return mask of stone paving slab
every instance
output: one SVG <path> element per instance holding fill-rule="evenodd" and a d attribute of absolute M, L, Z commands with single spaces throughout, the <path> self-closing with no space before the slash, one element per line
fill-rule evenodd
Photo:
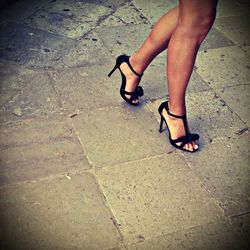
<path fill-rule="evenodd" d="M 68 49 L 73 47 L 77 43 L 71 39 L 53 34 L 45 31 L 38 30 L 33 28 L 18 24 L 12 23 L 1 24 L 0 29 L 1 33 L 0 40 L 0 58 L 18 63 L 19 64 L 26 64 L 26 66 L 46 67 L 53 66 L 57 61 Z"/>
<path fill-rule="evenodd" d="M 109 52 L 104 46 L 101 40 L 95 32 L 90 32 L 87 36 L 80 40 L 78 44 L 73 48 L 63 57 L 62 56 L 61 62 L 68 67 L 86 67 L 94 65 L 99 65 L 107 63 L 114 60 Z M 102 75 L 102 72 L 97 73 Z"/>
<path fill-rule="evenodd" d="M 0 179 L 1 185 L 18 182 L 26 180 L 34 180 L 41 177 L 50 176 L 56 174 L 66 174 L 90 168 L 90 167 L 79 142 L 74 135 L 73 131 L 64 119 L 59 120 L 57 116 L 55 119 L 31 119 L 20 122 L 0 126 L 0 142 L 1 170 Z"/>
<path fill-rule="evenodd" d="M 158 133 L 159 123 L 158 105 L 167 94 L 165 71 L 165 51 L 149 67 L 141 80 L 146 94 L 140 100 L 142 104 L 136 108 L 127 105 L 119 95 L 121 80 L 118 70 L 111 78 L 107 77 L 118 55 L 125 53 L 130 55 L 137 50 L 161 15 L 177 4 L 177 0 L 133 1 L 93 0 L 89 1 L 46 0 L 35 3 L 30 0 L 14 1 L 4 14 L 0 13 L 0 80 L 1 84 L 0 97 L 0 164 L 2 170 L 0 176 L 0 217 L 1 221 L 0 234 L 4 240 L 0 248 L 10 249 L 79 249 L 165 249 L 166 245 L 175 249 L 247 249 L 245 241 L 249 243 L 249 137 L 248 104 L 250 55 L 247 24 L 249 13 L 249 0 L 219 1 L 216 23 L 201 47 L 187 93 L 188 115 L 191 131 L 201 134 L 200 146 L 201 150 L 195 154 L 182 153 L 171 146 L 165 133 Z M 91 173 L 96 174 L 97 181 Z"/>
<path fill-rule="evenodd" d="M 2 108 L 4 104 L 11 100 L 20 90 L 21 92 L 22 84 L 16 84 L 17 79 L 22 79 L 24 74 L 26 73 L 22 73 L 22 71 L 28 72 L 32 72 L 32 71 L 28 69 L 24 69 L 14 64 L 12 64 L 6 61 L 0 60 L 0 87 L 1 85 L 0 94 L 0 104 L 1 108 Z"/>
<path fill-rule="evenodd" d="M 162 0 L 146 2 L 148 3 L 146 5 L 144 0 L 133 0 L 134 5 L 153 23 L 157 22 L 157 21 L 161 15 L 173 8 L 179 4 L 179 0 L 170 0 L 166 1 Z M 218 2 L 217 11 L 217 18 L 222 17 L 244 16 L 250 15 L 249 14 L 250 5 L 248 0 L 238 1 L 230 0 L 226 0 L 228 1 L 220 1 Z"/>
<path fill-rule="evenodd" d="M 230 86 L 220 90 L 218 93 L 226 102 L 231 109 L 246 123 L 249 128 L 250 126 L 250 84 L 241 84 L 243 85 L 238 85 Z"/>
<path fill-rule="evenodd" d="M 196 61 L 197 72 L 205 81 L 210 83 L 210 86 L 216 89 L 226 87 L 231 85 L 236 84 L 248 83 L 250 78 L 250 60 L 243 51 L 239 48 L 235 46 L 230 46 L 232 47 L 221 48 L 209 50 L 205 53 L 206 52 L 199 52 Z"/>
<path fill-rule="evenodd" d="M 206 135 L 209 139 L 226 137 L 240 133 L 241 130 L 246 129 L 246 124 L 240 120 L 238 116 L 230 110 L 226 102 L 215 92 L 212 90 L 210 91 L 205 91 L 197 93 L 193 92 L 187 94 L 187 101 L 188 119 L 192 122 L 195 129 L 202 135 L 202 134 Z"/>
<path fill-rule="evenodd" d="M 217 18 L 224 17 L 225 17 L 244 16 L 249 15 L 250 4 L 248 0 L 242 0 L 238 1 L 232 0 L 228 0 L 226 1 L 218 1 L 217 12 Z"/>
<path fill-rule="evenodd" d="M 130 2 L 131 3 L 126 3 L 126 4 L 120 7 L 111 15 L 100 24 L 100 27 L 109 26 L 117 26 L 139 24 L 149 24 L 148 20 L 144 17 L 142 13 L 136 9 L 134 5 Z"/>
<path fill-rule="evenodd" d="M 215 22 L 214 26 L 227 37 L 231 40 L 237 45 L 250 44 L 249 20 L 249 16 L 250 12 L 249 10 L 249 14 L 245 16 L 233 17 L 231 17 L 217 18 Z"/>
<path fill-rule="evenodd" d="M 159 125 L 156 121 L 154 115 L 150 112 L 148 112 L 142 108 L 137 109 L 124 104 L 124 106 L 109 108 L 105 108 L 79 113 L 72 121 L 76 130 L 78 133 L 84 149 L 92 166 L 97 167 L 102 167 L 153 156 L 167 153 L 170 151 L 171 147 L 167 145 L 165 138 L 162 134 L 159 133 Z"/>
<path fill-rule="evenodd" d="M 95 4 L 101 5 L 111 9 L 115 10 L 125 4 L 131 0 L 115 0 L 117 1 L 111 0 L 86 0 L 88 1 L 84 0 L 80 0 L 80 3 L 81 1 L 84 5 L 84 3 L 89 2 Z"/>
<path fill-rule="evenodd" d="M 250 45 L 241 45 L 243 46 L 239 46 L 241 50 L 245 53 L 246 57 L 248 57 L 249 59 L 250 55 Z"/>
<path fill-rule="evenodd" d="M 11 21 L 19 22 L 26 18 L 38 10 L 52 0 L 33 1 L 35 0 L 23 0 L 21 1 L 6 1 L 6 3 L 9 2 L 9 3 L 5 5 L 3 9 L 0 10 L 0 23 Z"/>
<path fill-rule="evenodd" d="M 55 178 L 5 187 L 0 189 L 1 197 L 0 207 L 1 229 L 2 241 L 1 246 L 5 249 L 9 249 L 13 250 L 20 249 L 59 249 L 104 249 L 118 246 L 121 241 L 119 233 L 114 225 L 112 215 L 110 211 L 107 207 L 104 199 L 97 186 L 95 179 L 89 174 L 79 174 L 77 175 L 71 175 L 71 180 L 63 176 Z"/>
<path fill-rule="evenodd" d="M 101 18 L 110 14 L 113 9 L 98 4 L 94 4 L 90 2 L 75 1 L 61 0 L 52 1 L 34 14 L 25 20 L 24 23 L 30 26 L 57 34 L 62 35 L 74 39 L 78 39 L 82 37 L 90 31 L 97 23 Z"/>
<path fill-rule="evenodd" d="M 229 215 L 234 215 L 246 212 L 249 212 L 250 205 L 247 193 L 249 192 L 248 183 L 249 177 L 249 141 L 248 128 L 239 118 L 236 114 L 232 113 L 223 100 L 212 91 L 205 91 L 198 93 L 188 93 L 187 98 L 187 105 L 189 125 L 191 131 L 200 134 L 201 137 L 199 141 L 200 147 L 200 151 L 194 154 L 185 153 L 184 155 L 192 169 L 195 171 L 207 188 L 216 199 L 218 199 L 221 205 Z M 161 102 L 160 100 L 151 104 L 147 104 L 147 108 L 157 114 L 157 108 Z"/>
<path fill-rule="evenodd" d="M 192 168 L 200 177 L 205 186 L 210 192 L 219 202 L 220 206 L 222 206 L 226 213 L 226 215 L 233 216 L 248 212 L 250 208 L 249 195 L 249 181 L 250 175 L 249 160 L 249 135 L 243 135 L 238 138 L 229 134 L 229 138 L 215 138 L 211 141 L 209 138 L 204 139 L 202 150 L 200 153 L 195 156 L 189 155 L 184 155 Z"/>
<path fill-rule="evenodd" d="M 232 218 L 232 223 L 235 227 L 244 237 L 248 244 L 248 247 L 250 247 L 250 241 L 249 237 L 250 233 L 250 213 L 246 214 L 245 214 Z"/>
<path fill-rule="evenodd" d="M 233 46 L 234 44 L 234 43 L 219 31 L 213 27 L 212 27 L 208 34 L 201 45 L 199 51 L 205 51 L 211 49 L 223 47 Z"/>
<path fill-rule="evenodd" d="M 205 190 L 200 182 L 181 158 L 177 154 L 173 153 L 167 155 L 136 161 L 110 167 L 104 168 L 97 172 L 97 177 L 108 203 L 112 210 L 114 215 L 127 243 L 131 244 L 141 240 L 161 235 L 175 232 L 181 230 L 219 220 L 224 216 L 221 209 Z"/>
<path fill-rule="evenodd" d="M 233 215 L 243 212 L 249 211 L 248 189 L 249 171 L 249 140 L 248 129 L 244 123 L 233 113 L 228 109 L 227 104 L 217 96 L 205 91 L 202 96 L 200 92 L 199 97 L 193 93 L 188 96 L 188 110 L 192 111 L 190 118 L 201 136 L 201 150 L 197 155 L 184 154 L 192 167 L 202 179 L 206 186 L 210 191 L 220 202 L 228 214 Z"/>
<path fill-rule="evenodd" d="M 149 33 L 151 29 L 151 25 L 143 24 L 138 24 L 140 25 L 119 26 L 109 27 L 105 27 L 99 28 L 95 30 L 100 38 L 101 38 L 105 46 L 112 54 L 112 55 L 116 57 L 121 54 L 125 54 L 130 55 L 134 53 L 139 47 L 145 39 Z M 136 39 L 131 39 L 131 37 L 133 37 Z"/>
<path fill-rule="evenodd" d="M 66 112 L 70 115 L 75 112 L 86 110 L 90 110 L 103 107 L 112 106 L 119 106 L 122 101 L 119 92 L 121 81 L 121 77 L 117 74 L 112 75 L 112 79 L 108 77 L 108 74 L 115 64 L 111 63 L 113 64 L 98 65 L 90 67 L 85 67 L 70 69 L 58 72 L 52 72 L 51 75 L 54 80 L 55 87 L 59 94 Z"/>
<path fill-rule="evenodd" d="M 148 1 L 146 5 L 144 0 L 133 0 L 133 2 L 137 9 L 141 11 L 146 18 L 152 23 L 156 23 L 159 18 L 165 13 L 179 4 L 179 1 L 177 0 L 171 0 L 165 1 L 167 0 L 152 1 Z"/>
<path fill-rule="evenodd" d="M 36 71 L 32 70 L 12 64 L 12 65 L 2 62 L 0 65 L 1 93 L 1 101 L 0 118 L 0 122 L 10 122 L 33 117 L 44 116 L 53 116 L 62 113 L 60 101 L 51 83 L 49 76 L 44 72 Z"/>
<path fill-rule="evenodd" d="M 191 93 L 188 96 L 188 107 L 190 120 L 194 123 L 196 132 L 198 130 L 201 137 L 201 151 L 195 155 L 186 154 L 191 166 L 202 178 L 207 187 L 214 196 L 218 198 L 228 214 L 233 215 L 249 211 L 250 205 L 248 197 L 249 189 L 248 185 L 249 175 L 249 135 L 247 126 L 239 117 L 228 108 L 227 103 L 218 96 L 212 92 L 204 92 L 199 94 Z M 202 105 L 199 99 L 202 99 Z M 212 154 L 214 157 L 210 158 Z"/>
<path fill-rule="evenodd" d="M 218 249 L 223 250 L 237 250 L 241 249 L 242 250 L 247 249 L 247 243 L 242 239 L 240 234 L 236 233 L 233 227 L 228 223 L 224 221 L 220 221 L 216 223 L 212 223 L 191 228 L 187 230 L 178 231 L 178 232 L 153 238 L 140 243 L 130 245 L 128 249 L 131 250 L 162 250 L 166 249 L 171 250 L 185 250 L 189 249 L 210 250 Z"/>

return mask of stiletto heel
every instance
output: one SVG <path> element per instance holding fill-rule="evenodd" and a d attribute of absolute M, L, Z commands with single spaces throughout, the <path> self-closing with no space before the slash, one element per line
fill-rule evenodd
<path fill-rule="evenodd" d="M 113 73 L 117 68 L 118 68 L 117 63 L 108 75 L 109 78 Z"/>
<path fill-rule="evenodd" d="M 137 105 L 140 103 L 138 102 L 134 102 L 134 101 L 139 99 L 137 98 L 143 96 L 144 93 L 142 87 L 138 85 L 143 74 L 140 74 L 135 71 L 131 65 L 129 61 L 129 56 L 125 55 L 121 55 L 117 57 L 115 66 L 114 67 L 108 75 L 110 77 L 117 68 L 120 70 L 121 75 L 122 79 L 122 83 L 120 89 L 120 94 L 123 99 L 127 102 L 132 105 Z M 126 85 L 126 78 L 122 71 L 121 72 L 120 65 L 125 62 L 127 64 L 133 73 L 140 78 L 136 88 L 134 92 L 131 92 L 125 91 Z M 126 95 L 130 96 L 130 98 L 129 99 Z"/>
<path fill-rule="evenodd" d="M 161 116 L 160 126 L 159 131 L 161 134 L 163 131 L 163 126 L 164 118 Z"/>
<path fill-rule="evenodd" d="M 169 136 L 169 140 L 172 145 L 177 148 L 184 151 L 193 152 L 197 151 L 198 149 L 193 148 L 193 151 L 188 150 L 183 147 L 186 145 L 186 144 L 199 139 L 199 135 L 197 134 L 190 134 L 188 130 L 187 120 L 186 118 L 186 114 L 181 116 L 180 116 L 173 114 L 169 111 L 168 102 L 169 101 L 164 102 L 159 106 L 158 111 L 161 117 L 160 127 L 159 131 L 162 132 L 163 132 L 162 126 L 163 128 L 163 122 L 165 122 L 167 129 L 168 127 Z M 183 122 L 186 135 L 184 136 L 182 136 L 176 139 L 172 139 L 171 136 L 169 128 L 166 120 L 163 116 L 163 109 L 165 109 L 167 111 L 168 115 L 174 117 L 178 119 L 182 119 Z M 180 145 L 176 144 L 178 143 L 182 143 Z"/>

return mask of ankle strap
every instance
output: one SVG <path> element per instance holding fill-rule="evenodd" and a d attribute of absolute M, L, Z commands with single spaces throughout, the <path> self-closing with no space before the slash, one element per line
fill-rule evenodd
<path fill-rule="evenodd" d="M 142 77 L 143 76 L 143 72 L 142 74 L 137 73 L 133 68 L 129 61 L 129 58 L 131 57 L 128 57 L 127 63 L 133 73 L 139 77 Z"/>
<path fill-rule="evenodd" d="M 165 107 L 168 114 L 173 117 L 177 118 L 182 119 L 186 117 L 186 114 L 180 116 L 178 115 L 173 114 L 169 111 L 168 102 L 168 100 L 165 105 L 167 105 Z"/>

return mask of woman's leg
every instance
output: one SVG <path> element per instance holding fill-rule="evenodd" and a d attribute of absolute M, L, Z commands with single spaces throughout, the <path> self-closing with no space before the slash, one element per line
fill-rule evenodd
<path fill-rule="evenodd" d="M 152 30 L 140 48 L 135 54 L 130 57 L 130 62 L 135 71 L 141 74 L 147 67 L 154 58 L 161 52 L 167 48 L 170 38 L 177 24 L 178 17 L 179 13 L 179 9 L 178 6 L 162 16 L 154 26 Z M 127 80 L 126 83 L 126 88 L 125 90 L 129 92 L 133 92 L 137 85 L 139 79 L 130 69 L 126 63 L 121 64 L 121 70 L 125 75 Z M 137 100 L 133 102 L 139 102 Z"/>
<path fill-rule="evenodd" d="M 193 68 L 198 49 L 201 43 L 210 29 L 215 17 L 217 0 L 180 0 L 178 22 L 169 42 L 167 60 L 167 71 L 169 99 L 169 108 L 171 113 L 178 115 L 182 115 L 186 113 L 185 100 L 185 93 Z M 171 117 L 165 112 L 164 116 L 166 119 L 169 126 L 172 138 L 175 139 L 186 134 L 185 133 L 184 126 L 182 120 Z M 198 146 L 193 142 L 186 145 L 185 148 L 191 151 Z"/>

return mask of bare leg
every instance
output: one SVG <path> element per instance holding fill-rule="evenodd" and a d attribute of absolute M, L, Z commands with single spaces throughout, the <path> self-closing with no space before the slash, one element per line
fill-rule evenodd
<path fill-rule="evenodd" d="M 135 54 L 130 57 L 130 62 L 133 67 L 135 71 L 141 74 L 147 67 L 154 58 L 161 52 L 167 48 L 170 38 L 177 24 L 178 17 L 179 13 L 179 7 L 177 6 L 162 16 L 154 26 L 152 30 L 140 48 Z M 126 63 L 121 64 L 121 69 L 125 75 L 127 80 L 126 91 L 130 92 L 134 90 L 137 85 L 139 78 L 131 71 Z M 138 101 L 133 102 L 139 102 Z"/>
<path fill-rule="evenodd" d="M 177 115 L 182 115 L 186 113 L 185 100 L 185 93 L 194 65 L 197 52 L 201 43 L 212 26 L 215 17 L 217 0 L 180 0 L 179 11 L 179 16 L 177 25 L 169 41 L 167 63 L 168 91 L 169 89 L 170 112 Z M 182 120 L 171 117 L 165 112 L 164 117 L 166 118 L 173 140 L 181 136 L 185 135 L 185 132 Z M 197 144 L 194 142 L 186 144 L 186 149 L 193 151 L 193 148 L 197 148 Z"/>

